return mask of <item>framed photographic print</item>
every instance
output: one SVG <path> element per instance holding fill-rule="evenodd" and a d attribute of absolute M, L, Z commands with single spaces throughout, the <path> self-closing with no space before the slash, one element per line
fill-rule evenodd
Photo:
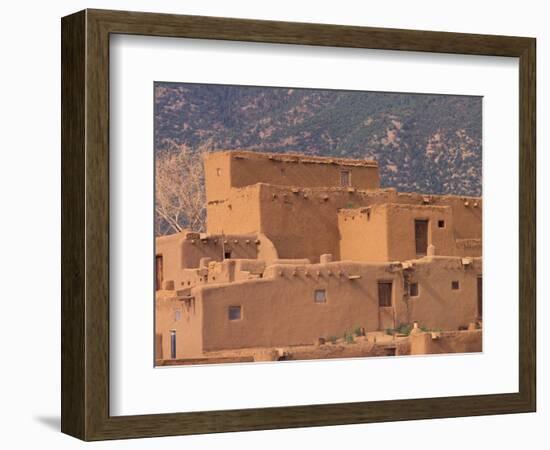
<path fill-rule="evenodd" d="M 98 10 L 87 10 L 62 18 L 62 432 L 87 440 L 158 436 L 449 417 L 535 411 L 536 401 L 535 276 L 535 38 L 526 38 Z"/>

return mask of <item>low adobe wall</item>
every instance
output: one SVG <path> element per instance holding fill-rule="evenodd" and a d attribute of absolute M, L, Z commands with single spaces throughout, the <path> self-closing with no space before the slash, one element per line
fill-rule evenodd
<path fill-rule="evenodd" d="M 428 354 L 463 353 L 482 352 L 482 330 L 473 330 L 471 331 L 458 331 L 435 333 L 421 333 L 410 336 L 411 350 L 411 354 L 415 355 Z"/>

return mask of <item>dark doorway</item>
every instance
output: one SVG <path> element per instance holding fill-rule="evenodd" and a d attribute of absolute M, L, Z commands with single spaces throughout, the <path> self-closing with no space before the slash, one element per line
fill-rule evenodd
<path fill-rule="evenodd" d="M 481 321 L 482 317 L 482 306 L 483 302 L 482 297 L 482 277 L 478 275 L 477 280 L 477 303 L 478 317 Z"/>
<path fill-rule="evenodd" d="M 378 291 L 379 313 L 379 329 L 383 330 L 388 329 L 393 329 L 395 326 L 394 313 L 392 297 L 392 281 L 378 281 Z"/>
<path fill-rule="evenodd" d="M 156 255 L 155 260 L 155 290 L 161 290 L 162 288 L 163 276 L 163 259 L 162 255 Z"/>
<path fill-rule="evenodd" d="M 427 255 L 428 239 L 428 220 L 420 220 L 416 219 L 415 222 L 415 239 L 416 255 L 423 256 Z"/>
<path fill-rule="evenodd" d="M 378 281 L 378 289 L 379 307 L 392 307 L 392 281 Z"/>

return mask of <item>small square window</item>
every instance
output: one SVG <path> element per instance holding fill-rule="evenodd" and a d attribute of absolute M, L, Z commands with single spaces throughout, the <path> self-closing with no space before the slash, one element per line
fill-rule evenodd
<path fill-rule="evenodd" d="M 458 290 L 460 286 L 459 285 L 459 281 L 452 281 L 451 288 L 452 286 L 452 290 Z"/>
<path fill-rule="evenodd" d="M 233 321 L 234 320 L 240 320 L 242 316 L 241 313 L 241 306 L 230 306 L 228 312 L 228 314 L 229 320 Z"/>
<path fill-rule="evenodd" d="M 445 221 L 443 220 L 438 220 L 438 227 L 441 228 L 445 228 Z"/>
<path fill-rule="evenodd" d="M 411 297 L 415 297 L 419 295 L 418 284 L 417 282 L 413 282 L 415 283 L 410 283 L 409 288 L 409 294 Z"/>
<path fill-rule="evenodd" d="M 231 257 L 231 251 L 225 251 L 224 254 L 224 259 L 230 259 Z"/>
<path fill-rule="evenodd" d="M 317 289 L 316 291 L 315 289 L 314 299 L 315 303 L 326 303 L 327 298 L 326 297 L 326 290 L 324 289 Z"/>

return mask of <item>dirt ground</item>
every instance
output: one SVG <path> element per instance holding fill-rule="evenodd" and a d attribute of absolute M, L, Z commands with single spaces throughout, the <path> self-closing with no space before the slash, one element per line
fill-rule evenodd
<path fill-rule="evenodd" d="M 482 330 L 466 330 L 450 332 L 414 332 L 410 335 L 388 334 L 384 332 L 377 332 L 369 333 L 365 336 L 349 336 L 328 341 L 322 339 L 315 345 L 307 345 L 271 348 L 246 348 L 233 350 L 210 352 L 205 352 L 204 357 L 184 360 L 169 360 L 157 361 L 157 365 L 164 366 L 202 364 L 239 363 L 247 362 L 303 360 L 345 358 L 392 356 L 400 356 L 413 354 L 481 352 Z"/>

